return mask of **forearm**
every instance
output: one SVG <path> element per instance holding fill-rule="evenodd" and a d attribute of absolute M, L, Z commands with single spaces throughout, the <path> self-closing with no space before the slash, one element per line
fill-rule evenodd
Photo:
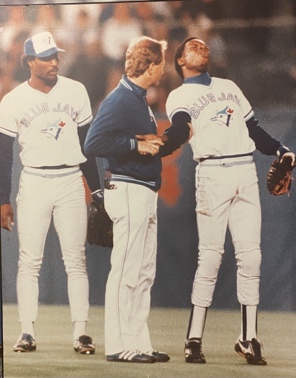
<path fill-rule="evenodd" d="M 13 155 L 13 146 L 14 138 L 8 136 L 0 133 L 0 152 L 1 150 L 0 157 L 0 205 L 6 204 L 10 204 L 11 184 L 12 177 Z"/>
<path fill-rule="evenodd" d="M 136 138 L 124 136 L 114 136 L 107 133 L 96 132 L 95 130 L 90 130 L 90 132 L 87 136 L 84 146 L 85 150 L 85 155 L 88 157 L 103 157 L 105 158 L 118 157 L 126 155 L 132 151 L 137 150 L 137 142 Z"/>
<path fill-rule="evenodd" d="M 258 125 L 258 121 L 253 117 L 251 119 L 246 122 L 247 128 L 248 126 L 249 134 L 250 138 L 254 141 L 257 151 L 258 149 L 262 154 L 269 155 L 277 155 L 277 150 L 278 152 L 279 147 L 281 147 L 281 143 L 275 139 L 270 136 L 265 130 Z"/>
<path fill-rule="evenodd" d="M 164 146 L 160 147 L 160 152 L 161 156 L 165 156 L 170 154 L 177 149 L 181 147 L 190 137 L 190 128 L 191 118 L 189 114 L 185 112 L 178 112 L 173 116 L 172 121 L 172 125 L 167 129 L 165 131 L 163 135 Z"/>
<path fill-rule="evenodd" d="M 101 186 L 99 174 L 97 165 L 95 157 L 87 157 L 87 161 L 79 165 L 84 176 L 91 191 L 92 192 L 97 190 L 101 188 Z M 84 147 L 85 139 L 89 128 L 89 124 L 85 126 L 81 127 L 78 130 L 78 134 L 82 152 L 85 156 Z"/>

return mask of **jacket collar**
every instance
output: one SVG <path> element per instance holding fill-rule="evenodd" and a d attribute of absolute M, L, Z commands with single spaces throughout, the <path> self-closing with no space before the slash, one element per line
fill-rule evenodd
<path fill-rule="evenodd" d="M 130 90 L 134 92 L 136 94 L 140 96 L 141 96 L 145 97 L 147 93 L 147 90 L 137 85 L 130 81 L 126 75 L 123 75 L 120 81 L 120 83 Z"/>

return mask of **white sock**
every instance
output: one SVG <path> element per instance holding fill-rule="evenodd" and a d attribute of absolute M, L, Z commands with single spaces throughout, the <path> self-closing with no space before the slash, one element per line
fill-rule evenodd
<path fill-rule="evenodd" d="M 242 341 L 247 340 L 251 341 L 253 337 L 254 338 L 257 339 L 257 306 L 255 305 L 250 306 L 248 305 L 241 305 L 241 329 L 240 340 Z"/>
<path fill-rule="evenodd" d="M 81 336 L 86 334 L 86 321 L 77 321 L 75 322 L 74 323 L 74 327 L 73 336 L 74 340 L 75 340 Z"/>
<path fill-rule="evenodd" d="M 21 331 L 23 335 L 23 333 L 30 334 L 34 339 L 35 337 L 34 326 L 34 322 L 28 321 L 24 322 L 22 322 L 21 325 Z"/>
<path fill-rule="evenodd" d="M 188 334 L 188 338 L 202 338 L 205 325 L 206 318 L 207 312 L 207 308 L 203 307 L 195 306 L 194 305 L 191 313 L 191 317 L 189 325 Z"/>

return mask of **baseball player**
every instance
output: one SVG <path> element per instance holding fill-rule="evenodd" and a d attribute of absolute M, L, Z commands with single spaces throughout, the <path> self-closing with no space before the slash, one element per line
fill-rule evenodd
<path fill-rule="evenodd" d="M 88 156 L 98 156 L 106 158 L 106 168 L 108 180 L 106 184 L 104 194 L 106 210 L 113 222 L 114 245 L 111 256 L 111 269 L 108 277 L 105 300 L 105 350 L 107 361 L 148 363 L 165 362 L 171 360 L 168 354 L 154 350 L 152 346 L 147 322 L 150 309 L 150 291 L 155 279 L 157 244 L 157 194 L 161 184 L 161 156 L 170 153 L 188 139 L 190 130 L 187 120 L 191 118 L 186 115 L 184 120 L 177 120 L 179 128 L 173 125 L 163 138 L 157 137 L 157 125 L 153 114 L 145 99 L 148 87 L 158 84 L 163 73 L 165 58 L 166 42 L 142 37 L 131 42 L 126 54 L 125 73 L 117 86 L 102 103 L 88 133 L 85 144 L 85 151 Z"/>
<path fill-rule="evenodd" d="M 38 278 L 43 256 L 45 242 L 52 217 L 59 239 L 68 280 L 68 294 L 73 324 L 74 351 L 84 354 L 94 354 L 95 347 L 91 337 L 86 335 L 86 324 L 88 319 L 89 301 L 89 286 L 86 268 L 85 251 L 87 212 L 83 174 L 94 196 L 99 195 L 100 183 L 95 159 L 86 159 L 83 152 L 84 141 L 92 116 L 89 98 L 85 88 L 81 83 L 58 75 L 59 57 L 58 52 L 65 51 L 57 47 L 52 35 L 48 32 L 41 32 L 27 39 L 24 44 L 23 66 L 30 69 L 30 79 L 15 88 L 3 98 L 0 104 L 0 145 L 1 153 L 0 160 L 1 174 L 0 178 L 1 198 L 1 227 L 11 232 L 13 223 L 13 210 L 10 204 L 11 180 L 11 171 L 13 160 L 13 141 L 17 135 L 20 148 L 20 158 L 23 165 L 17 198 L 17 211 L 19 246 L 19 256 L 17 280 L 17 294 L 21 334 L 13 348 L 17 352 L 30 352 L 36 350 L 34 326 L 37 317 L 38 305 Z"/>
<path fill-rule="evenodd" d="M 205 357 L 202 351 L 202 340 L 208 308 L 211 304 L 218 274 L 224 251 L 225 234 L 228 226 L 232 236 L 237 264 L 237 295 L 241 308 L 241 332 L 235 344 L 235 351 L 245 358 L 248 364 L 266 365 L 266 361 L 261 354 L 261 344 L 257 336 L 257 308 L 259 301 L 259 287 L 261 256 L 260 244 L 261 222 L 261 215 L 256 168 L 253 159 L 253 153 L 256 148 L 265 155 L 278 155 L 281 159 L 290 156 L 295 162 L 295 155 L 260 127 L 250 104 L 236 84 L 230 80 L 211 77 L 207 71 L 210 53 L 205 42 L 193 36 L 182 41 L 175 54 L 175 68 L 180 77 L 184 80 L 183 84 L 169 94 L 166 105 L 167 114 L 170 119 L 178 114 L 185 113 L 190 115 L 193 135 L 190 140 L 194 160 L 198 163 L 196 169 L 196 208 L 199 243 L 198 265 L 192 288 L 192 308 L 185 345 L 185 361 L 191 363 L 206 363 Z"/>

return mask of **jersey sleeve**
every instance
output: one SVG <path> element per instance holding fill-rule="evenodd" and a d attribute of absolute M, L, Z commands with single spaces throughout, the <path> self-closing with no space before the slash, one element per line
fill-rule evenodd
<path fill-rule="evenodd" d="M 171 123 L 173 118 L 173 117 L 176 113 L 180 112 L 184 112 L 189 114 L 190 116 L 190 112 L 188 108 L 185 103 L 182 103 L 182 96 L 180 96 L 178 91 L 177 90 L 173 90 L 169 95 L 166 102 L 166 113 Z"/>
<path fill-rule="evenodd" d="M 236 91 L 234 92 L 238 93 L 239 106 L 240 106 L 242 113 L 243 117 L 245 121 L 246 122 L 251 119 L 254 115 L 254 112 L 251 105 L 245 96 L 240 88 L 234 83 L 232 84 L 236 87 Z"/>
<path fill-rule="evenodd" d="M 92 121 L 93 117 L 92 112 L 90 100 L 86 89 L 85 86 L 80 83 L 79 96 L 79 97 L 81 101 L 81 106 L 79 114 L 77 119 L 78 127 L 84 126 L 88 124 Z"/>
<path fill-rule="evenodd" d="M 17 129 L 17 121 L 15 117 L 14 106 L 16 106 L 17 102 L 13 101 L 13 100 L 12 96 L 8 94 L 8 95 L 4 96 L 1 101 L 0 104 L 0 132 L 8 136 L 15 138 L 17 135 L 18 130 Z"/>

